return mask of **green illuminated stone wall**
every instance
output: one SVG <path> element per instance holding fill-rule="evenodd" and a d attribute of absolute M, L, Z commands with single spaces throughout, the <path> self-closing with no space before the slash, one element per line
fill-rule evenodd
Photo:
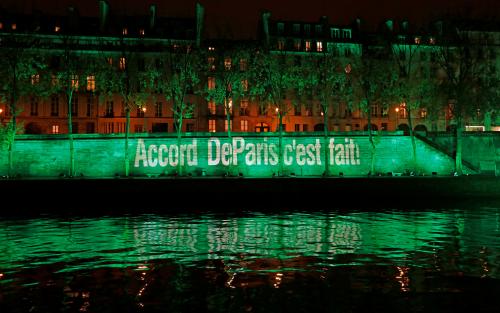
<path fill-rule="evenodd" d="M 241 174 L 246 177 L 270 177 L 279 172 L 279 138 L 271 134 L 249 134 L 234 136 L 230 142 L 225 133 L 217 133 L 183 137 L 180 147 L 174 136 L 134 136 L 129 140 L 130 158 L 130 172 L 132 176 L 157 175 L 173 176 L 181 163 L 183 174 L 190 174 L 194 176 L 219 176 L 228 173 L 235 175 Z M 368 136 L 350 134 L 331 136 L 327 141 L 319 134 L 310 133 L 306 134 L 288 134 L 283 137 L 283 167 L 285 175 L 295 175 L 301 177 L 322 175 L 325 169 L 325 161 L 329 162 L 330 171 L 332 175 L 356 176 L 365 175 L 370 171 L 371 151 Z M 68 173 L 69 155 L 69 144 L 64 135 L 58 136 L 19 136 L 16 142 L 14 167 L 15 173 L 22 177 L 55 177 Z M 124 140 L 122 135 L 77 135 L 75 141 L 75 154 L 76 174 L 88 177 L 111 177 L 124 174 Z M 411 171 L 412 155 L 410 138 L 405 136 L 391 135 L 380 135 L 375 137 L 376 146 L 375 157 L 375 172 L 380 173 Z M 450 157 L 421 141 L 417 141 L 418 165 L 419 171 L 429 175 L 433 172 L 447 176 L 453 171 L 454 163 Z M 0 172 L 2 176 L 7 174 L 7 152 L 3 149 L 0 158 Z M 324 154 L 327 149 L 327 161 Z"/>

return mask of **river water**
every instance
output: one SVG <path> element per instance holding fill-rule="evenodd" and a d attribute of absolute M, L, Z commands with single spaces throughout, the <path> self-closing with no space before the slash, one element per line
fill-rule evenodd
<path fill-rule="evenodd" d="M 71 217 L 50 215 L 16 218 L 10 217 L 0 220 L 0 312 L 298 312 L 498 312 L 500 305 L 500 206 L 481 205 L 449 209 L 341 210 L 262 212 L 251 211 L 232 214 L 204 212 Z"/>

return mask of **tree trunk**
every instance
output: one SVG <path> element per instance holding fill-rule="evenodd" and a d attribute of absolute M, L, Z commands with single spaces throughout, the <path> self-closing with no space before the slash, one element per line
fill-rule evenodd
<path fill-rule="evenodd" d="M 283 117 L 280 111 L 279 113 L 279 124 L 278 128 L 279 134 L 279 169 L 278 176 L 283 176 L 284 174 L 283 155 L 284 154 L 283 149 L 283 130 L 282 123 Z"/>
<path fill-rule="evenodd" d="M 72 123 L 72 105 L 73 91 L 70 91 L 67 96 L 68 104 L 68 136 L 69 144 L 70 160 L 69 177 L 74 177 L 75 173 L 75 169 L 74 150 L 74 145 Z"/>
<path fill-rule="evenodd" d="M 177 114 L 177 116 L 175 120 L 177 125 L 176 126 L 177 139 L 177 143 L 179 154 L 179 158 L 177 168 L 177 172 L 179 176 L 182 176 L 183 174 L 183 169 L 181 165 L 180 158 L 180 149 L 182 137 L 182 130 L 183 118 L 183 114 L 181 113 L 182 114 Z"/>
<path fill-rule="evenodd" d="M 371 148 L 371 159 L 370 170 L 369 175 L 375 175 L 375 152 L 376 152 L 375 148 L 376 148 L 374 143 L 372 134 L 371 111 L 371 105 L 370 101 L 367 101 L 368 108 L 367 112 L 367 120 L 368 124 L 367 127 L 369 135 L 369 140 Z"/>
<path fill-rule="evenodd" d="M 125 164 L 124 163 L 125 169 L 125 177 L 129 177 L 130 166 L 129 157 L 129 144 L 130 124 L 130 108 L 128 107 L 128 103 L 125 103 L 126 107 L 126 121 L 125 142 L 125 147 L 124 145 L 125 152 L 125 156 L 124 160 Z"/>
<path fill-rule="evenodd" d="M 14 161 L 14 148 L 17 130 L 17 77 L 15 69 L 14 72 L 14 77 L 12 92 L 10 102 L 10 109 L 12 116 L 10 125 L 10 129 L 7 129 L 8 147 L 8 176 L 10 177 L 14 176 L 13 159 Z"/>
<path fill-rule="evenodd" d="M 324 157 L 325 167 L 324 176 L 326 177 L 330 176 L 329 162 L 328 153 L 328 115 L 328 111 L 324 106 L 323 110 L 323 114 L 324 132 Z"/>
<path fill-rule="evenodd" d="M 455 160 L 456 174 L 460 176 L 461 175 L 463 174 L 462 157 L 462 120 L 461 118 L 457 118 L 456 135 L 456 153 Z"/>
<path fill-rule="evenodd" d="M 232 145 L 231 122 L 231 117 L 228 104 L 225 108 L 226 113 L 227 127 L 227 132 L 229 144 Z M 233 162 L 232 157 L 233 154 L 231 153 L 230 161 L 228 170 L 227 171 L 228 174 L 232 173 L 231 172 Z M 227 101 L 226 99 L 225 103 L 229 103 Z"/>
<path fill-rule="evenodd" d="M 412 147 L 413 165 L 412 167 L 414 172 L 418 171 L 417 170 L 417 158 L 416 143 L 413 128 L 411 112 L 410 108 L 408 107 L 407 111 L 408 115 L 409 133 L 411 139 Z"/>

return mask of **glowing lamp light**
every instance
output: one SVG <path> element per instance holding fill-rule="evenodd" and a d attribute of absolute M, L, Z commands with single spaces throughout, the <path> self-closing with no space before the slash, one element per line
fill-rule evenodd
<path fill-rule="evenodd" d="M 279 112 L 279 108 L 277 108 L 275 110 L 277 114 Z"/>
<path fill-rule="evenodd" d="M 146 107 L 143 107 L 142 110 L 144 112 L 146 112 L 147 108 L 146 110 Z"/>
<path fill-rule="evenodd" d="M 3 113 L 3 109 L 0 108 L 0 114 L 2 114 Z"/>
<path fill-rule="evenodd" d="M 399 107 L 396 107 L 395 110 L 396 113 L 399 112 Z"/>

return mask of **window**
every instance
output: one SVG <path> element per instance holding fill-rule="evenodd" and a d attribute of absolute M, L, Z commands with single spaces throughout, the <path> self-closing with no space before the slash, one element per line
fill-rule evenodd
<path fill-rule="evenodd" d="M 285 46 L 285 41 L 283 39 L 279 39 L 277 43 L 277 49 L 280 50 L 284 50 Z"/>
<path fill-rule="evenodd" d="M 227 57 L 224 60 L 224 66 L 226 70 L 230 70 L 232 65 L 232 61 L 231 58 Z"/>
<path fill-rule="evenodd" d="M 300 116 L 301 114 L 301 106 L 300 104 L 296 106 L 295 107 L 295 116 Z"/>
<path fill-rule="evenodd" d="M 331 28 L 330 32 L 331 38 L 340 38 L 340 30 L 337 28 Z"/>
<path fill-rule="evenodd" d="M 248 130 L 248 120 L 241 120 L 240 123 L 240 130 L 243 132 L 247 132 Z"/>
<path fill-rule="evenodd" d="M 71 102 L 71 113 L 74 117 L 78 116 L 78 99 L 77 95 L 73 95 Z"/>
<path fill-rule="evenodd" d="M 308 131 L 308 124 L 303 124 L 302 127 L 304 128 L 301 130 L 305 132 Z"/>
<path fill-rule="evenodd" d="M 294 42 L 294 48 L 296 51 L 300 51 L 301 49 L 301 40 L 299 39 L 295 39 Z"/>
<path fill-rule="evenodd" d="M 248 84 L 248 80 L 246 79 L 245 79 L 241 81 L 242 89 L 244 92 L 248 92 L 248 88 L 249 88 Z"/>
<path fill-rule="evenodd" d="M 248 116 L 248 100 L 241 100 L 240 103 L 240 116 Z"/>
<path fill-rule="evenodd" d="M 266 107 L 262 105 L 259 105 L 259 109 L 258 112 L 259 110 L 258 114 L 261 115 L 266 115 L 266 111 L 267 111 Z"/>
<path fill-rule="evenodd" d="M 346 124 L 345 127 L 345 131 L 351 131 L 352 127 L 351 129 L 351 124 Z"/>
<path fill-rule="evenodd" d="M 113 58 L 109 57 L 107 58 L 107 62 L 111 67 L 113 64 Z"/>
<path fill-rule="evenodd" d="M 351 30 L 349 29 L 343 29 L 342 32 L 342 38 L 347 39 L 351 39 Z"/>
<path fill-rule="evenodd" d="M 105 113 L 105 117 L 113 117 L 114 115 L 114 111 L 113 109 L 114 105 L 113 101 L 106 101 Z"/>
<path fill-rule="evenodd" d="M 14 30 L 18 29 L 17 28 L 17 24 L 15 23 L 14 23 L 11 25 L 11 29 Z"/>
<path fill-rule="evenodd" d="M 96 87 L 95 75 L 90 75 L 88 76 L 87 77 L 87 91 L 91 91 L 94 92 Z"/>
<path fill-rule="evenodd" d="M 119 69 L 121 70 L 125 70 L 126 66 L 126 58 L 124 57 L 120 57 L 119 60 Z"/>
<path fill-rule="evenodd" d="M 371 116 L 374 117 L 378 117 L 379 115 L 379 106 L 376 104 L 371 104 L 370 108 L 371 112 Z"/>
<path fill-rule="evenodd" d="M 240 63 L 239 61 L 240 67 L 240 71 L 246 71 L 248 69 L 247 60 L 245 59 L 240 59 Z"/>
<path fill-rule="evenodd" d="M 278 23 L 277 24 L 277 29 L 278 35 L 279 35 L 283 34 L 284 30 L 284 23 L 280 23 L 282 22 Z"/>
<path fill-rule="evenodd" d="M 73 122 L 72 125 L 72 130 L 71 130 L 73 134 L 78 134 L 79 132 L 79 126 L 78 122 Z"/>
<path fill-rule="evenodd" d="M 263 122 L 260 122 L 256 124 L 255 128 L 255 132 L 269 132 L 269 125 Z"/>
<path fill-rule="evenodd" d="M 224 131 L 227 132 L 228 130 L 228 120 L 226 119 L 223 121 L 225 122 L 224 125 L 225 125 L 224 127 Z M 233 128 L 233 124 L 230 120 L 229 123 L 231 132 Z"/>
<path fill-rule="evenodd" d="M 321 41 L 317 41 L 319 42 L 316 42 L 316 48 L 317 52 L 322 52 L 323 50 L 323 46 Z"/>
<path fill-rule="evenodd" d="M 87 100 L 86 115 L 87 117 L 91 117 L 92 109 L 93 96 L 92 95 L 88 95 Z"/>
<path fill-rule="evenodd" d="M 425 119 L 427 116 L 427 109 L 423 108 L 421 109 L 420 110 L 419 115 L 421 119 Z"/>
<path fill-rule="evenodd" d="M 210 100 L 208 103 L 208 113 L 211 115 L 215 115 L 216 113 L 216 104 L 214 100 Z"/>
<path fill-rule="evenodd" d="M 91 133 L 95 133 L 95 124 L 93 122 L 90 122 L 86 123 L 86 133 L 90 134 Z"/>
<path fill-rule="evenodd" d="M 194 132 L 194 124 L 192 123 L 186 123 L 186 132 Z"/>
<path fill-rule="evenodd" d="M 429 39 L 429 43 L 432 45 L 434 45 L 436 43 L 436 39 L 434 37 L 430 37 Z"/>
<path fill-rule="evenodd" d="M 207 48 L 209 49 L 207 50 L 211 51 L 215 51 L 215 47 L 211 46 Z"/>
<path fill-rule="evenodd" d="M 0 30 L 3 29 L 3 23 L 0 22 Z"/>
<path fill-rule="evenodd" d="M 127 34 L 128 36 L 128 29 L 127 28 L 123 28 L 122 31 L 122 35 L 126 36 Z"/>
<path fill-rule="evenodd" d="M 305 24 L 304 27 L 304 31 L 306 35 L 309 35 L 310 33 L 310 26 L 309 24 Z"/>
<path fill-rule="evenodd" d="M 61 28 L 59 28 L 61 27 L 56 25 L 54 28 L 55 33 L 56 32 L 59 32 Z"/>
<path fill-rule="evenodd" d="M 311 41 L 307 40 L 306 42 L 305 40 L 305 50 L 307 51 L 311 51 Z"/>
<path fill-rule="evenodd" d="M 144 128 L 142 124 L 136 124 L 134 127 L 134 132 L 137 133 L 142 133 Z"/>
<path fill-rule="evenodd" d="M 78 89 L 79 84 L 79 80 L 78 75 L 73 75 L 75 74 L 71 75 L 71 87 L 74 89 Z"/>
<path fill-rule="evenodd" d="M 387 131 L 388 129 L 388 123 L 381 123 L 381 130 L 383 131 Z"/>
<path fill-rule="evenodd" d="M 31 77 L 31 84 L 34 85 L 39 83 L 40 81 L 40 75 L 38 74 L 33 74 Z"/>
<path fill-rule="evenodd" d="M 51 129 L 51 133 L 54 134 L 58 134 L 59 132 L 59 125 L 52 125 Z"/>
<path fill-rule="evenodd" d="M 295 129 L 294 127 L 295 132 L 299 132 L 300 130 L 300 124 L 296 124 L 294 125 Z"/>
<path fill-rule="evenodd" d="M 155 117 L 162 117 L 163 115 L 163 107 L 162 102 L 156 102 L 155 105 Z"/>
<path fill-rule="evenodd" d="M 346 47 L 344 51 L 344 56 L 346 57 L 350 57 L 351 55 L 351 49 L 348 47 Z"/>
<path fill-rule="evenodd" d="M 300 24 L 293 24 L 293 33 L 296 35 L 300 33 Z"/>
<path fill-rule="evenodd" d="M 142 107 L 137 107 L 136 114 L 136 116 L 140 118 L 144 118 L 145 116 L 146 108 L 144 107 L 140 108 Z"/>
<path fill-rule="evenodd" d="M 209 122 L 208 128 L 209 126 L 209 132 L 216 132 L 216 120 L 212 119 L 211 119 L 207 122 Z"/>
<path fill-rule="evenodd" d="M 315 27 L 315 31 L 317 35 L 320 35 L 322 32 L 322 26 L 320 25 L 316 25 Z"/>
<path fill-rule="evenodd" d="M 121 122 L 123 123 L 118 122 L 120 123 L 115 123 L 116 127 L 115 128 L 115 132 L 118 133 L 125 133 L 126 123 Z"/>
<path fill-rule="evenodd" d="M 53 95 L 51 98 L 51 116 L 59 116 L 59 98 L 57 95 Z"/>
<path fill-rule="evenodd" d="M 212 72 L 213 71 L 216 69 L 215 62 L 215 57 L 208 57 L 207 62 L 209 66 L 209 68 Z"/>
<path fill-rule="evenodd" d="M 139 33 L 142 37 L 143 36 L 145 35 L 145 31 L 142 27 L 139 31 Z"/>
<path fill-rule="evenodd" d="M 215 89 L 215 77 L 208 77 L 208 89 L 211 90 Z"/>
<path fill-rule="evenodd" d="M 106 122 L 105 124 L 104 122 L 104 133 L 114 133 L 114 123 L 110 122 Z"/>
<path fill-rule="evenodd" d="M 38 116 L 38 101 L 37 97 L 31 97 L 30 106 L 30 116 Z"/>
<path fill-rule="evenodd" d="M 417 36 L 414 38 L 414 43 L 417 44 L 417 45 L 421 43 L 421 37 Z"/>
<path fill-rule="evenodd" d="M 225 107 L 224 105 L 225 111 L 226 116 L 227 114 L 231 115 L 233 113 L 232 106 L 233 102 L 232 104 L 232 99 L 230 98 L 231 99 L 227 100 L 229 102 L 225 102 Z"/>

